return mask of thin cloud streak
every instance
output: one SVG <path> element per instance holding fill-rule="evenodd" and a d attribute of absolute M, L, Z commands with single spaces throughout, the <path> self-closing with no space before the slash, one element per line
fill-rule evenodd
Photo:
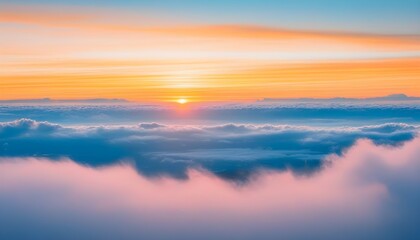
<path fill-rule="evenodd" d="M 333 61 L 319 62 L 283 63 L 274 61 L 240 61 L 236 62 L 220 61 L 197 62 L 191 61 L 178 62 L 174 61 L 160 62 L 116 61 L 104 62 L 100 60 L 82 61 L 75 65 L 75 61 L 63 62 L 52 62 L 31 64 L 7 63 L 0 71 L 0 88 L 9 89 L 1 95 L 0 99 L 39 98 L 64 98 L 68 99 L 87 98 L 123 98 L 134 101 L 173 101 L 181 96 L 187 96 L 191 102 L 205 101 L 255 100 L 265 98 L 278 98 L 313 97 L 318 98 L 339 97 L 357 97 L 362 98 L 392 94 L 396 92 L 414 96 L 420 96 L 420 86 L 417 80 L 420 75 L 420 60 L 416 58 L 408 59 Z"/>
<path fill-rule="evenodd" d="M 159 48 L 167 46 L 191 49 L 191 44 L 181 44 L 181 40 L 201 45 L 202 50 L 217 46 L 221 49 L 251 50 L 262 50 L 264 45 L 266 50 L 285 50 L 289 49 L 310 51 L 314 51 L 313 44 L 317 45 L 316 49 L 337 49 L 353 51 L 357 49 L 367 51 L 377 50 L 382 51 L 420 51 L 420 41 L 418 37 L 414 36 L 383 35 L 327 32 L 288 30 L 284 29 L 254 25 L 227 24 L 211 25 L 199 25 L 189 22 L 180 22 L 147 16 L 143 16 L 128 12 L 121 12 L 117 10 L 89 11 L 89 9 L 70 9 L 65 12 L 60 9 L 48 8 L 44 9 L 25 7 L 8 7 L 1 11 L 0 22 L 12 24 L 23 24 L 28 28 L 35 26 L 46 27 L 52 33 L 57 32 L 56 37 L 58 41 L 66 31 L 75 31 L 79 37 L 89 39 L 93 33 L 100 37 L 115 37 L 115 32 L 126 33 L 125 38 L 140 41 L 144 44 L 144 39 L 152 39 L 161 43 Z M 175 41 L 177 45 L 171 45 Z M 211 45 L 205 44 L 210 41 Z"/>

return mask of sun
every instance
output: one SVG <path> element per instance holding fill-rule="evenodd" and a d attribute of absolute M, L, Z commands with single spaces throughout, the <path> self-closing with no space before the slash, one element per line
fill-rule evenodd
<path fill-rule="evenodd" d="M 189 101 L 188 100 L 184 98 L 181 98 L 176 101 L 180 104 L 185 104 Z"/>

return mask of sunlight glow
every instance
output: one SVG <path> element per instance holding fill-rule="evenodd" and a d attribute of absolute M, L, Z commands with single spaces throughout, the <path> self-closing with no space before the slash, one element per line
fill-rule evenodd
<path fill-rule="evenodd" d="M 183 98 L 181 98 L 176 101 L 180 104 L 186 104 L 188 102 L 187 99 Z"/>

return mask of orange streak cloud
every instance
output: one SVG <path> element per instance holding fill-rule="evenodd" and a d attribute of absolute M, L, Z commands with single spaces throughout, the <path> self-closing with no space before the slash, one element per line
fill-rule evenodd
<path fill-rule="evenodd" d="M 220 69 L 215 64 L 211 72 L 206 69 L 207 64 L 199 65 L 184 63 L 164 65 L 155 65 L 159 70 L 143 68 L 135 63 L 130 67 L 126 68 L 123 75 L 120 67 L 109 67 L 95 69 L 91 62 L 83 72 L 80 66 L 74 70 L 72 66 L 61 65 L 59 72 L 42 71 L 35 75 L 30 70 L 28 74 L 0 75 L 0 89 L 3 89 L 0 99 L 35 98 L 49 97 L 54 98 L 88 98 L 92 97 L 115 98 L 125 98 L 138 101 L 169 101 L 182 95 L 193 101 L 211 101 L 248 100 L 269 97 L 299 97 L 303 96 L 312 97 L 368 97 L 402 92 L 411 95 L 420 95 L 420 59 L 396 59 L 394 60 L 359 61 L 287 64 L 279 64 L 252 66 L 252 64 L 227 67 L 222 63 Z M 177 68 L 188 69 L 194 67 L 198 69 L 195 73 L 172 72 Z M 99 67 L 105 63 L 98 62 Z"/>
<path fill-rule="evenodd" d="M 168 35 L 178 37 L 188 37 L 206 39 L 206 38 L 237 39 L 270 40 L 279 40 L 286 41 L 302 39 L 308 39 L 314 41 L 318 44 L 318 41 L 326 41 L 330 43 L 338 43 L 354 45 L 359 47 L 363 46 L 376 49 L 420 50 L 420 37 L 376 35 L 365 34 L 329 32 L 301 31 L 259 26 L 245 25 L 233 25 L 229 24 L 221 25 L 197 25 L 189 23 L 163 21 L 139 16 L 133 13 L 105 10 L 92 13 L 88 12 L 87 9 L 75 9 L 69 12 L 56 12 L 59 10 L 52 8 L 44 10 L 13 6 L 0 11 L 0 22 L 7 23 L 18 23 L 32 25 L 37 25 L 47 27 L 76 29 L 90 33 L 95 32 L 99 34 L 107 33 L 111 34 L 116 31 L 120 32 L 159 35 Z"/>

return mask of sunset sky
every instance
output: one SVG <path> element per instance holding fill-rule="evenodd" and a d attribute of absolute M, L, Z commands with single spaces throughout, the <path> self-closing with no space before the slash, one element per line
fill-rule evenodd
<path fill-rule="evenodd" d="M 251 0 L 239 2 L 230 1 L 130 1 L 74 1 L 70 4 L 63 1 L 0 1 L 0 99 L 21 99 L 44 98 L 67 99 L 106 98 L 121 98 L 141 102 L 169 102 L 184 98 L 191 102 L 226 101 L 249 101 L 263 98 L 332 97 L 369 97 L 400 93 L 415 96 L 420 96 L 420 4 L 417 0 L 325 1 L 261 1 Z"/>

